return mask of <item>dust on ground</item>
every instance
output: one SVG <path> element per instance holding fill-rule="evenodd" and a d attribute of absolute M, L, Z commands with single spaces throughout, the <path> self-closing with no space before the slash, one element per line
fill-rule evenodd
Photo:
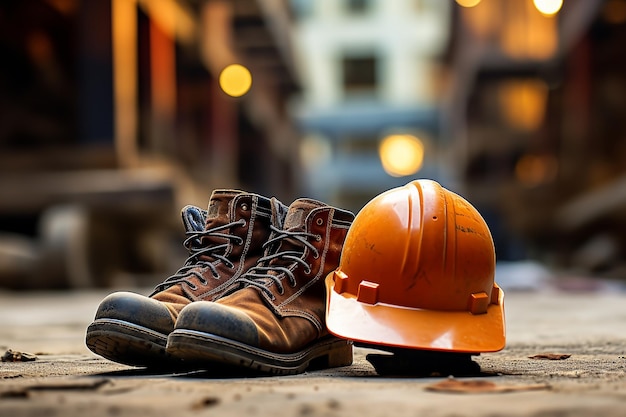
<path fill-rule="evenodd" d="M 93 355 L 84 345 L 84 332 L 104 294 L 96 291 L 65 294 L 0 294 L 0 354 L 9 349 L 36 355 L 37 360 L 29 362 L 0 362 L 0 415 L 17 417 L 47 415 L 78 416 L 205 415 L 236 416 L 432 416 L 622 416 L 626 398 L 626 293 L 511 292 L 507 294 L 506 303 L 508 344 L 504 351 L 484 354 L 472 358 L 480 367 L 480 374 L 452 378 L 447 375 L 380 376 L 365 357 L 374 350 L 356 347 L 354 365 L 341 368 L 313 371 L 299 375 L 274 377 L 222 375 L 209 371 L 155 372 L 114 363 Z"/>

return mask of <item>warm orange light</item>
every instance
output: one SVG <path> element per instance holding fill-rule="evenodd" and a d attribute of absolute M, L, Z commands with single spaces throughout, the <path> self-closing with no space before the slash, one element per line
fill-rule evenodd
<path fill-rule="evenodd" d="M 481 0 L 456 0 L 456 3 L 463 7 L 467 7 L 470 8 L 475 6 L 479 4 Z"/>
<path fill-rule="evenodd" d="M 537 129 L 543 121 L 546 106 L 548 90 L 546 83 L 540 80 L 515 80 L 503 83 L 500 87 L 500 100 L 502 112 L 505 119 L 511 126 L 522 130 L 531 131 Z"/>
<path fill-rule="evenodd" d="M 500 9 L 501 5 L 497 4 L 496 5 L 484 2 L 476 2 L 470 7 L 464 7 L 461 11 L 461 16 L 474 35 L 480 38 L 487 39 L 501 30 L 499 26 L 502 13 Z"/>
<path fill-rule="evenodd" d="M 137 8 L 135 2 L 124 0 L 113 0 L 111 4 L 112 30 L 113 79 L 114 83 L 113 88 L 115 119 L 115 148 L 118 159 L 123 166 L 131 166 L 136 163 L 138 157 L 137 146 L 137 131 L 138 127 L 137 106 L 138 97 L 137 72 L 138 65 L 137 60 Z"/>
<path fill-rule="evenodd" d="M 545 15 L 550 16 L 554 15 L 559 12 L 563 4 L 563 0 L 533 0 L 534 5 L 539 12 Z"/>
<path fill-rule="evenodd" d="M 554 55 L 557 50 L 559 41 L 557 19 L 553 17 L 540 13 L 530 0 L 524 2 L 507 2 L 506 14 L 505 19 L 507 23 L 501 27 L 502 32 L 499 38 L 503 51 L 508 55 L 517 59 L 547 59 Z"/>
<path fill-rule="evenodd" d="M 515 167 L 515 175 L 517 180 L 523 185 L 529 187 L 537 186 L 555 180 L 558 170 L 558 163 L 555 157 L 550 155 L 536 155 L 526 154 L 519 159 Z"/>
<path fill-rule="evenodd" d="M 412 135 L 404 134 L 402 135 L 391 135 L 384 138 L 379 147 L 379 155 L 383 168 L 389 175 L 397 177 L 411 175 L 419 171 L 422 167 L 424 156 L 424 144 L 420 139 Z"/>
<path fill-rule="evenodd" d="M 233 97 L 240 97 L 247 93 L 251 87 L 252 83 L 252 77 L 250 71 L 245 66 L 238 64 L 232 64 L 223 69 L 219 77 L 219 82 L 220 86 L 225 93 Z"/>
<path fill-rule="evenodd" d="M 612 24 L 620 24 L 626 22 L 626 1 L 622 0 L 610 0 L 605 3 L 602 11 L 602 15 L 606 21 Z"/>

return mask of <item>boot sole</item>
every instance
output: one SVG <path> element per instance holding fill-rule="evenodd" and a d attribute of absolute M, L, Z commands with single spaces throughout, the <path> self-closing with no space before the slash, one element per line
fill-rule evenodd
<path fill-rule="evenodd" d="M 86 345 L 93 352 L 107 359 L 124 364 L 143 367 L 165 367 L 176 361 L 171 355 L 166 352 L 167 335 L 155 331 L 151 329 L 128 322 L 114 319 L 98 319 L 88 326 L 86 333 Z"/>
<path fill-rule="evenodd" d="M 302 350 L 294 353 L 284 354 L 274 353 L 211 334 L 185 329 L 175 329 L 168 338 L 167 352 L 187 362 L 195 362 L 197 366 L 206 365 L 216 364 L 232 366 L 238 368 L 248 368 L 256 372 L 275 375 L 288 375 L 301 373 L 307 370 L 323 369 L 351 365 L 353 360 L 352 343 L 349 341 L 330 337 L 322 339 Z"/>

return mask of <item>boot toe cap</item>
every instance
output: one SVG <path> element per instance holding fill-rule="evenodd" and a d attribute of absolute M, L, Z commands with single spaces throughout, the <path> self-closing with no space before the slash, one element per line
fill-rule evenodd
<path fill-rule="evenodd" d="M 176 329 L 182 329 L 196 331 L 211 334 L 246 344 L 252 346 L 258 346 L 259 340 L 258 331 L 254 322 L 244 313 L 232 307 L 211 302 L 200 301 L 192 303 L 184 308 L 181 312 L 176 323 Z"/>
<path fill-rule="evenodd" d="M 96 312 L 95 319 L 111 319 L 124 321 L 152 329 L 162 333 L 167 334 L 173 330 L 174 324 L 174 319 L 165 305 L 158 301 L 139 294 L 128 292 L 117 292 L 109 295 L 101 302 Z"/>

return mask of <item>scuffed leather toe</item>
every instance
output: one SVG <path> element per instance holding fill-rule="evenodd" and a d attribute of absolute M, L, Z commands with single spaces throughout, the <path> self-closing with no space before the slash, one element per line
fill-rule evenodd
<path fill-rule="evenodd" d="M 244 313 L 234 308 L 210 302 L 201 301 L 195 302 L 185 307 L 181 312 L 177 320 L 175 328 L 196 331 L 222 337 L 252 346 L 258 346 L 259 342 L 259 338 L 257 328 L 253 321 Z"/>
<path fill-rule="evenodd" d="M 101 302 L 95 315 L 95 319 L 113 319 L 120 320 L 149 328 L 164 334 L 168 334 L 173 330 L 174 324 L 174 319 L 163 303 L 145 296 L 130 292 L 116 292 L 109 295 Z"/>

